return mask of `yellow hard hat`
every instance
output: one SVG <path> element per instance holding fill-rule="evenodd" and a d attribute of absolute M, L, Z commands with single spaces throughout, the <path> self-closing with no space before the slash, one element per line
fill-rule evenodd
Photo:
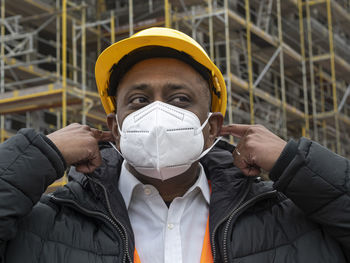
<path fill-rule="evenodd" d="M 112 66 L 117 63 L 126 55 L 140 48 L 151 46 L 157 46 L 170 48 L 187 54 L 210 71 L 211 75 L 212 89 L 212 99 L 211 112 L 220 112 L 225 116 L 227 101 L 227 95 L 225 82 L 221 72 L 210 59 L 203 48 L 193 39 L 187 35 L 179 31 L 173 29 L 158 27 L 153 27 L 139 32 L 130 37 L 113 44 L 103 51 L 98 58 L 95 67 L 95 76 L 98 90 L 104 109 L 107 114 L 111 113 L 115 111 L 115 98 L 108 95 L 109 80 Z"/>

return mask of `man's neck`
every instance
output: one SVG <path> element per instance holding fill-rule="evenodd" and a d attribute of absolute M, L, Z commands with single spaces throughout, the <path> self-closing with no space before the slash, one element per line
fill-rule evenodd
<path fill-rule="evenodd" d="M 198 162 L 194 162 L 188 170 L 181 174 L 164 181 L 145 176 L 137 172 L 133 167 L 128 164 L 127 165 L 128 170 L 143 184 L 149 184 L 154 186 L 158 191 L 161 197 L 163 198 L 164 202 L 170 202 L 177 197 L 183 196 L 192 185 L 197 181 L 199 174 L 199 166 Z"/>

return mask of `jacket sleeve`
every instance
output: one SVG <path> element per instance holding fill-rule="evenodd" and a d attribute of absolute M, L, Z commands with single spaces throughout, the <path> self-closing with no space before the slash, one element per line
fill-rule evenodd
<path fill-rule="evenodd" d="M 294 141 L 289 142 L 274 166 L 270 173 L 270 178 L 275 181 L 274 187 L 279 191 L 282 192 L 296 204 L 299 208 L 303 210 L 310 219 L 319 224 L 322 225 L 323 229 L 336 239 L 341 245 L 348 259 L 350 259 L 350 161 L 334 153 L 315 142 L 302 138 L 298 143 Z"/>
<path fill-rule="evenodd" d="M 16 234 L 18 221 L 30 212 L 32 208 L 39 200 L 41 196 L 49 185 L 62 176 L 66 167 L 62 156 L 56 147 L 47 137 L 42 134 L 37 133 L 32 129 L 22 129 L 14 136 L 0 145 L 0 262 L 6 246 L 6 241 L 13 239 Z"/>

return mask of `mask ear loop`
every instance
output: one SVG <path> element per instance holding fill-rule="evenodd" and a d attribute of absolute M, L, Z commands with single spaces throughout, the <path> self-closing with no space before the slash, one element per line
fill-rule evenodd
<path fill-rule="evenodd" d="M 109 143 L 121 156 L 125 159 L 123 155 L 112 142 L 109 142 Z M 120 136 L 122 135 L 122 131 L 120 130 L 120 126 L 118 121 L 117 114 L 116 115 L 116 120 L 118 129 Z"/>
<path fill-rule="evenodd" d="M 202 131 L 208 122 L 210 118 L 213 113 L 211 112 L 209 112 L 208 115 L 207 119 L 206 119 L 200 127 L 195 131 L 195 135 L 196 135 L 202 132 Z"/>
<path fill-rule="evenodd" d="M 112 142 L 109 142 L 109 144 L 121 155 L 124 159 L 124 156 L 122 154 Z"/>
<path fill-rule="evenodd" d="M 202 152 L 200 156 L 194 161 L 196 161 L 200 159 L 204 156 L 222 139 L 222 136 L 219 137 L 217 137 L 215 141 L 209 148 Z"/>
<path fill-rule="evenodd" d="M 115 116 L 117 124 L 118 130 L 121 137 L 122 133 L 121 128 L 119 123 L 117 113 Z"/>
<path fill-rule="evenodd" d="M 216 144 L 222 139 L 222 136 L 218 137 L 217 137 L 215 141 L 209 148 L 202 152 L 200 156 L 196 159 L 193 161 L 196 161 L 200 159 L 208 153 L 215 145 Z M 196 134 L 197 134 L 202 131 L 208 122 L 213 113 L 211 112 L 209 112 L 208 117 L 201 126 L 201 128 L 200 126 L 196 132 Z"/>

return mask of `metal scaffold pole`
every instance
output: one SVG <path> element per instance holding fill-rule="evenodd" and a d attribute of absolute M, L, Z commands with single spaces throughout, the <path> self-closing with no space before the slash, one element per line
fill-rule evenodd
<path fill-rule="evenodd" d="M 83 4 L 81 19 L 81 72 L 82 90 L 83 94 L 82 109 L 82 124 L 85 125 L 86 123 L 86 10 L 85 1 Z"/>
<path fill-rule="evenodd" d="M 61 64 L 60 65 L 61 58 L 61 45 L 60 47 L 61 37 L 60 12 L 60 0 L 56 0 L 56 13 L 57 11 L 56 20 L 56 80 L 57 82 L 60 78 L 60 76 L 61 68 L 60 70 Z M 60 110 L 56 110 L 56 128 L 59 129 L 61 128 L 61 114 Z"/>
<path fill-rule="evenodd" d="M 5 31 L 5 27 L 4 23 L 5 17 L 5 0 L 1 0 L 1 48 L 1 77 L 0 87 L 1 86 L 0 92 L 3 93 L 5 92 L 5 45 L 4 41 Z M 0 123 L 1 121 L 0 128 L 0 143 L 4 142 L 5 138 L 5 116 L 1 114 L 0 119 Z"/>
<path fill-rule="evenodd" d="M 66 54 L 67 46 L 67 26 L 66 24 L 67 20 L 66 15 L 67 17 L 67 9 L 66 11 L 67 0 L 62 0 L 62 127 L 65 127 L 67 124 L 67 95 L 66 88 L 67 90 L 66 84 L 67 72 L 66 67 L 67 69 L 67 52 Z"/>
<path fill-rule="evenodd" d="M 193 5 L 191 8 L 191 22 L 192 34 L 192 38 L 196 39 L 197 35 L 196 19 L 195 16 L 195 8 Z"/>
<path fill-rule="evenodd" d="M 339 127 L 338 109 L 337 94 L 336 82 L 335 61 L 335 57 L 333 40 L 333 36 L 332 15 L 331 4 L 330 0 L 326 0 L 327 8 L 327 19 L 328 25 L 329 43 L 330 55 L 331 71 L 331 75 L 333 102 L 334 117 L 336 134 L 336 145 L 337 153 L 341 154 L 340 134 Z"/>
<path fill-rule="evenodd" d="M 111 11 L 110 14 L 110 27 L 111 33 L 110 31 L 111 35 L 111 44 L 115 43 L 115 20 L 114 11 Z"/>
<path fill-rule="evenodd" d="M 233 123 L 232 106 L 232 100 L 231 73 L 231 68 L 230 41 L 229 22 L 228 11 L 228 0 L 224 0 L 225 18 L 225 38 L 226 66 L 227 96 L 228 103 L 227 107 L 228 111 L 228 115 L 229 123 Z M 230 136 L 230 141 L 233 142 L 233 138 L 234 137 Z"/>
<path fill-rule="evenodd" d="M 280 77 L 281 85 L 282 105 L 282 116 L 283 120 L 282 121 L 283 125 L 282 126 L 282 134 L 285 140 L 286 138 L 287 140 L 287 124 L 286 103 L 286 95 L 284 65 L 284 61 L 283 40 L 282 24 L 281 9 L 281 0 L 277 0 L 277 11 L 278 29 L 278 33 L 279 43 L 281 50 L 279 55 L 280 59 Z"/>
<path fill-rule="evenodd" d="M 221 68 L 220 52 L 220 49 L 218 44 L 215 44 L 214 46 L 215 52 L 216 56 L 215 54 L 215 60 L 214 58 L 215 63 L 219 69 L 220 68 Z"/>
<path fill-rule="evenodd" d="M 174 7 L 173 20 L 175 24 L 174 26 L 176 30 L 179 30 L 179 25 L 178 10 L 176 6 Z"/>
<path fill-rule="evenodd" d="M 171 22 L 170 17 L 171 13 L 170 8 L 170 4 L 168 0 L 164 0 L 164 7 L 165 23 L 165 27 L 170 28 L 171 26 Z"/>
<path fill-rule="evenodd" d="M 316 101 L 314 72 L 313 53 L 312 32 L 311 22 L 310 11 L 310 5 L 309 0 L 306 0 L 305 5 L 306 3 L 306 13 L 308 36 L 308 46 L 309 60 L 310 74 L 311 94 L 312 106 L 313 126 L 313 138 L 317 141 L 319 140 L 318 133 L 317 120 L 316 116 L 317 114 Z"/>
<path fill-rule="evenodd" d="M 303 13 L 303 9 L 302 0 L 298 0 L 299 23 L 300 41 L 301 55 L 302 61 L 301 59 L 302 69 L 302 73 L 303 93 L 304 113 L 305 127 L 305 136 L 309 138 L 310 136 L 309 118 L 308 101 L 307 81 L 306 64 L 305 43 L 304 32 Z"/>
<path fill-rule="evenodd" d="M 56 17 L 56 73 L 57 81 L 60 77 L 60 61 L 61 53 L 60 46 L 61 38 L 60 40 L 61 35 L 60 18 L 59 12 L 60 8 L 60 0 L 56 0 L 56 9 L 58 13 Z"/>
<path fill-rule="evenodd" d="M 74 18 L 72 21 L 72 48 L 73 66 L 73 80 L 75 84 L 78 82 L 77 67 L 77 47 L 76 30 L 76 22 Z"/>
<path fill-rule="evenodd" d="M 212 4 L 212 0 L 208 0 L 208 4 L 209 20 L 209 54 L 212 61 L 214 61 L 214 44 L 213 27 L 213 13 Z"/>
<path fill-rule="evenodd" d="M 319 77 L 321 97 L 321 110 L 323 114 L 325 111 L 325 93 L 324 89 L 323 72 L 322 68 L 320 65 L 319 72 Z M 322 142 L 325 147 L 327 147 L 327 127 L 326 120 L 322 120 L 322 125 L 323 135 Z"/>
<path fill-rule="evenodd" d="M 129 36 L 133 35 L 134 33 L 133 17 L 133 0 L 129 0 Z"/>
<path fill-rule="evenodd" d="M 97 48 L 98 56 L 101 53 L 102 49 L 102 40 L 101 42 L 102 36 L 101 26 L 99 23 L 97 26 L 97 38 L 98 36 L 97 43 Z M 98 3 L 97 14 L 97 19 L 98 21 L 101 20 L 101 14 L 104 10 L 103 6 L 104 4 L 104 0 L 98 0 L 97 3 Z"/>
<path fill-rule="evenodd" d="M 254 94 L 253 75 L 252 62 L 251 41 L 251 30 L 250 11 L 250 7 L 249 0 L 245 0 L 245 4 L 246 24 L 246 40 L 247 44 L 248 68 L 248 78 L 249 92 L 250 112 L 250 120 L 251 124 L 255 124 L 254 105 Z"/>

